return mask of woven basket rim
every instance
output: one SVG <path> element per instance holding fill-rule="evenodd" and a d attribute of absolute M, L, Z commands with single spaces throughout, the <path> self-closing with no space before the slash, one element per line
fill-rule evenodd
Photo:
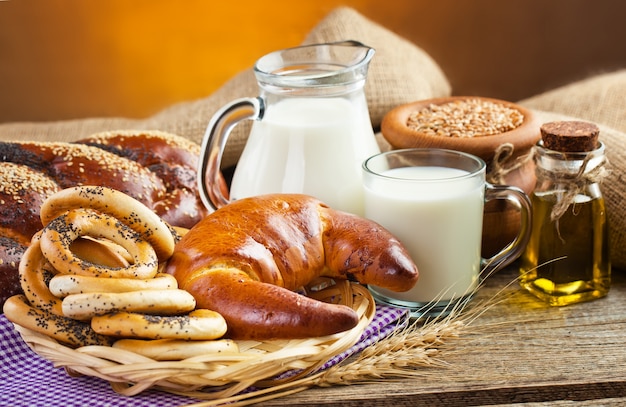
<path fill-rule="evenodd" d="M 224 352 L 204 355 L 180 361 L 157 361 L 130 351 L 106 346 L 85 346 L 77 348 L 68 347 L 47 336 L 30 330 L 14 323 L 15 328 L 29 347 L 40 356 L 52 362 L 55 367 L 63 367 L 69 376 L 92 376 L 108 381 L 114 391 L 123 395 L 134 396 L 148 389 L 154 389 L 196 398 L 214 400 L 232 397 L 250 388 L 269 388 L 300 380 L 319 370 L 332 358 L 346 351 L 357 343 L 365 329 L 373 319 L 376 311 L 375 302 L 368 289 L 358 283 L 340 280 L 328 287 L 311 294 L 317 299 L 349 306 L 357 313 L 360 322 L 351 330 L 323 337 L 285 340 L 255 341 L 238 341 L 239 352 Z M 254 397 L 254 391 L 250 391 L 250 398 Z"/>

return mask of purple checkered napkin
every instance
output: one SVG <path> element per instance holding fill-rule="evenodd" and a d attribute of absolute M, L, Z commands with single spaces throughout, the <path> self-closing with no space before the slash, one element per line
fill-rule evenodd
<path fill-rule="evenodd" d="M 51 362 L 41 357 L 31 350 L 4 315 L 0 315 L 0 407 L 27 407 L 44 405 L 48 407 L 87 407 L 91 406 L 124 407 L 143 407 L 178 406 L 195 403 L 199 400 L 155 390 L 147 390 L 136 396 L 131 397 L 120 395 L 114 392 L 107 381 L 94 377 L 71 377 L 66 374 L 64 369 L 54 367 Z M 378 306 L 374 319 L 365 330 L 357 344 L 345 352 L 334 357 L 325 364 L 323 370 L 333 366 L 370 345 L 384 338 L 408 320 L 407 311 L 387 306 Z"/>
<path fill-rule="evenodd" d="M 4 315 L 0 315 L 0 407 L 27 407 L 36 406 L 59 407 L 89 406 L 126 407 L 145 406 L 155 407 L 176 406 L 190 404 L 197 400 L 158 391 L 149 390 L 131 398 L 117 394 L 111 388 L 108 382 L 95 377 L 71 377 L 66 374 L 64 369 L 54 367 L 51 362 L 41 357 L 32 351 Z"/>
<path fill-rule="evenodd" d="M 386 337 L 399 328 L 405 326 L 409 320 L 409 313 L 407 310 L 383 305 L 377 305 L 375 316 L 372 321 L 365 329 L 357 343 L 349 349 L 338 355 L 332 358 L 323 366 L 321 370 L 327 369 L 335 365 Z"/>

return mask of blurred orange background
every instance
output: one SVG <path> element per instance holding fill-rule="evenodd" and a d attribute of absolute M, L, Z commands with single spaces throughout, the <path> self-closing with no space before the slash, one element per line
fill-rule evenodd
<path fill-rule="evenodd" d="M 480 94 L 514 101 L 589 75 L 626 66 L 625 28 L 626 2 L 618 0 L 507 0 L 385 0 L 251 1 L 159 0 L 0 0 L 0 122 L 54 120 L 101 116 L 144 117 L 176 102 L 206 97 L 235 74 L 252 66 L 258 57 L 273 50 L 298 45 L 315 25 L 336 6 L 346 5 L 420 46 L 438 62 L 450 80 L 455 94 Z"/>

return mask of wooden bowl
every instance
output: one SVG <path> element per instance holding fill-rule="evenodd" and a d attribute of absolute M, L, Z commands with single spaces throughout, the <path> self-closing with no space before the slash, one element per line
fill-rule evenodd
<path fill-rule="evenodd" d="M 535 116 L 531 111 L 513 103 L 496 99 L 482 97 L 459 96 L 455 97 L 436 98 L 418 101 L 396 107 L 385 115 L 381 124 L 381 130 L 384 137 L 394 149 L 409 148 L 443 148 L 462 151 L 478 156 L 488 163 L 492 160 L 494 153 L 499 146 L 506 143 L 511 143 L 515 148 L 514 155 L 518 156 L 527 153 L 540 138 L 540 125 Z M 449 137 L 429 134 L 412 129 L 408 125 L 409 116 L 415 112 L 428 108 L 432 105 L 445 105 L 460 101 L 468 101 L 476 100 L 494 103 L 519 111 L 524 117 L 523 122 L 513 130 L 491 135 L 472 137 Z"/>
<path fill-rule="evenodd" d="M 534 165 L 531 155 L 531 149 L 541 137 L 539 120 L 531 111 L 511 102 L 490 98 L 470 96 L 456 96 L 423 100 L 398 106 L 385 115 L 381 124 L 381 133 L 393 149 L 416 148 L 440 148 L 461 151 L 480 157 L 487 163 L 487 179 L 489 183 L 516 186 L 529 195 L 534 188 L 536 179 Z M 473 100 L 490 103 L 516 110 L 523 116 L 523 122 L 513 129 L 494 134 L 471 137 L 448 136 L 435 134 L 431 131 L 417 131 L 408 125 L 410 115 L 429 108 L 433 105 L 440 107 L 445 104 L 450 107 L 449 119 L 453 122 L 455 103 L 472 101 Z M 520 217 L 518 211 L 502 200 L 486 203 L 483 230 L 483 257 L 491 257 L 516 237 L 520 227 Z M 498 151 L 510 153 L 503 162 L 502 155 L 495 156 Z M 447 113 L 439 113 L 437 115 L 446 117 Z"/>

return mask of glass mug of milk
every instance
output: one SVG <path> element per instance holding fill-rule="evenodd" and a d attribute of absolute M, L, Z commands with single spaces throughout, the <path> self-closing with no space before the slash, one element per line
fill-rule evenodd
<path fill-rule="evenodd" d="M 491 185 L 485 181 L 486 163 L 479 158 L 459 151 L 426 148 L 397 150 L 372 156 L 363 163 L 365 199 L 365 216 L 377 222 L 394 234 L 406 247 L 417 266 L 420 276 L 416 286 L 407 292 L 398 293 L 374 286 L 368 287 L 378 302 L 409 308 L 414 318 L 449 314 L 456 307 L 461 307 L 470 299 L 477 289 L 482 275 L 486 275 L 515 260 L 521 253 L 528 241 L 531 211 L 529 199 L 523 191 L 515 187 Z M 518 236 L 498 253 L 487 259 L 481 258 L 481 247 L 484 203 L 493 199 L 504 199 L 513 203 L 521 212 L 522 225 Z"/>
<path fill-rule="evenodd" d="M 373 49 L 354 40 L 334 43 L 316 44 L 276 51 L 260 58 L 255 65 L 254 71 L 260 90 L 259 96 L 234 100 L 215 113 L 207 128 L 203 141 L 198 172 L 200 194 L 208 210 L 214 210 L 236 199 L 270 193 L 301 193 L 314 196 L 336 209 L 363 215 L 363 198 L 361 164 L 367 157 L 380 152 L 372 127 L 364 91 L 369 62 L 375 53 Z M 247 119 L 252 120 L 252 126 L 242 153 L 237 163 L 228 198 L 219 187 L 222 155 L 229 135 L 234 126 Z"/>

